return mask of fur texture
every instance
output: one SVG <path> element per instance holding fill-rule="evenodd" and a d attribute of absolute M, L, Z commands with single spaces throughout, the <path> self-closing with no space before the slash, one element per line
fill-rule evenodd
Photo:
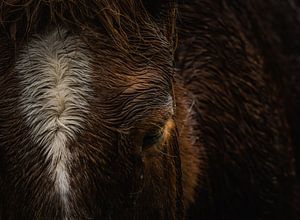
<path fill-rule="evenodd" d="M 68 36 L 65 30 L 58 29 L 53 32 L 47 33 L 47 36 L 40 36 L 36 39 L 32 39 L 20 53 L 15 69 L 20 81 L 21 93 L 19 106 L 34 143 L 44 149 L 40 150 L 46 155 L 46 160 L 50 160 L 49 173 L 55 184 L 55 189 L 60 196 L 63 203 L 65 212 L 67 213 L 70 205 L 69 198 L 71 193 L 69 175 L 69 165 L 72 161 L 71 146 L 68 146 L 70 142 L 75 140 L 77 134 L 81 132 L 84 124 L 87 121 L 86 116 L 89 112 L 87 99 L 91 92 L 90 85 L 90 76 L 92 72 L 89 62 L 88 51 L 82 47 L 79 39 Z"/>
<path fill-rule="evenodd" d="M 283 3 L 275 1 L 214 1 L 202 0 L 178 1 L 177 37 L 175 30 L 176 9 L 174 1 L 104 0 L 7 0 L 0 2 L 0 219 L 184 219 L 265 219 L 299 219 L 299 205 L 294 151 L 297 145 L 299 86 L 292 79 L 298 79 L 299 53 L 296 42 L 292 43 L 292 39 L 300 39 L 296 28 L 299 23 L 297 4 L 293 0 Z M 287 34 L 281 32 L 281 25 L 286 26 Z"/>
<path fill-rule="evenodd" d="M 291 89 L 282 85 L 283 81 L 291 76 L 285 65 L 278 67 L 282 61 L 279 57 L 284 57 L 281 50 L 288 44 L 281 39 L 282 30 L 276 24 L 281 20 L 291 32 L 289 25 L 300 22 L 297 17 L 290 16 L 288 22 L 283 18 L 288 11 L 294 11 L 288 3 L 281 3 L 274 1 L 261 2 L 255 1 L 204 1 L 191 1 L 179 4 L 179 23 L 178 27 L 179 43 L 176 60 L 178 70 L 183 79 L 185 86 L 194 96 L 194 110 L 198 114 L 194 120 L 198 122 L 197 132 L 206 156 L 203 169 L 200 179 L 204 181 L 198 187 L 198 200 L 190 214 L 191 218 L 198 219 L 299 219 L 299 202 L 297 202 L 298 184 L 295 174 L 295 167 L 294 150 L 292 146 L 290 129 L 287 119 L 287 107 L 284 100 L 289 100 L 290 96 L 285 94 L 286 89 Z M 295 36 L 285 34 L 294 40 L 300 37 L 299 33 L 296 29 Z M 295 78 L 299 77 L 298 72 L 292 72 Z M 274 14 L 281 13 L 280 19 Z M 298 91 L 299 86 L 291 87 Z M 299 96 L 299 92 L 292 96 Z"/>

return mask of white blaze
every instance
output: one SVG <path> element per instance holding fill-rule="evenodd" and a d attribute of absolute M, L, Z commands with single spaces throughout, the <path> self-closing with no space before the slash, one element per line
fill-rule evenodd
<path fill-rule="evenodd" d="M 91 92 L 90 88 L 91 74 L 92 71 L 88 56 L 89 52 L 85 49 L 83 44 L 78 37 L 70 36 L 64 29 L 56 29 L 58 30 L 34 38 L 23 48 L 17 60 L 16 67 L 17 75 L 21 82 L 22 93 L 20 99 L 21 110 L 30 129 L 32 139 L 41 149 L 51 163 L 49 167 L 50 176 L 55 184 L 55 190 L 59 194 L 66 213 L 68 213 L 70 208 L 70 203 L 69 196 L 71 192 L 70 185 L 69 168 L 72 161 L 72 146 L 69 144 L 76 139 L 76 135 L 82 130 L 85 122 L 85 118 L 89 111 L 87 99 Z"/>

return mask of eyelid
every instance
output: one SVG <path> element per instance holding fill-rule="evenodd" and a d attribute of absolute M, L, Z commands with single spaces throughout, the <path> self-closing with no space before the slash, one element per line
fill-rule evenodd
<path fill-rule="evenodd" d="M 150 127 L 151 128 L 145 129 L 143 133 L 139 133 L 142 135 L 142 139 L 141 146 L 143 150 L 146 150 L 154 146 L 156 146 L 162 143 L 167 142 L 168 142 L 171 137 L 172 134 L 175 127 L 175 123 L 173 119 L 174 118 L 168 118 L 162 123 L 157 123 L 153 122 Z"/>
<path fill-rule="evenodd" d="M 143 150 L 149 149 L 147 148 L 151 147 L 160 142 L 163 136 L 163 134 L 162 129 L 159 129 L 151 131 L 147 133 L 146 133 L 143 139 L 143 142 L 142 144 Z"/>

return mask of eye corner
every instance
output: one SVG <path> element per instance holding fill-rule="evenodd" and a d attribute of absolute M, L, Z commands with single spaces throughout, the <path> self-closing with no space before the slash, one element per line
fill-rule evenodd
<path fill-rule="evenodd" d="M 158 129 L 153 129 L 145 133 L 142 140 L 142 149 L 143 151 L 148 149 L 153 146 L 160 143 L 163 137 L 163 129 L 161 128 L 156 128 Z"/>
<path fill-rule="evenodd" d="M 141 146 L 143 151 L 144 151 L 165 141 L 169 140 L 175 127 L 175 123 L 173 119 L 171 118 L 167 120 L 166 120 L 164 124 L 148 130 L 149 131 L 144 132 L 143 136 L 142 137 L 142 142 Z"/>

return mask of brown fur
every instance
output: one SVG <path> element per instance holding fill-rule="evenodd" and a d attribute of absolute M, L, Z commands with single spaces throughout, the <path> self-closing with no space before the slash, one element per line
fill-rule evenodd
<path fill-rule="evenodd" d="M 298 111 L 291 103 L 299 93 L 287 101 L 287 109 L 284 95 L 291 80 L 282 76 L 291 69 L 286 66 L 289 60 L 279 58 L 282 51 L 276 49 L 287 44 L 273 45 L 277 36 L 282 39 L 269 20 L 278 7 L 270 1 L 260 4 L 256 1 L 224 1 L 192 0 L 178 5 L 178 48 L 175 55 L 176 70 L 174 74 L 174 54 L 176 41 L 175 28 L 176 7 L 174 1 L 96 0 L 4 0 L 0 4 L 0 219 L 62 219 L 66 214 L 47 174 L 48 163 L 36 145 L 30 138 L 29 130 L 17 105 L 20 94 L 19 83 L 14 67 L 20 49 L 37 34 L 44 34 L 48 31 L 63 26 L 72 34 L 79 35 L 93 56 L 92 97 L 89 101 L 91 109 L 85 129 L 70 146 L 76 159 L 70 169 L 73 205 L 70 218 L 79 219 L 180 219 L 184 217 L 198 219 L 297 219 L 299 215 L 297 209 L 295 168 L 292 141 L 297 142 L 295 136 L 291 136 L 286 114 L 291 122 Z M 165 132 L 163 140 L 148 149 L 141 150 L 143 137 L 157 127 Z M 173 96 L 175 114 L 171 115 L 165 104 L 167 95 Z M 272 7 L 266 19 L 254 15 L 256 11 L 263 12 L 266 6 Z M 275 75 L 273 63 L 286 64 Z M 283 4 L 286 8 L 280 13 L 291 11 L 289 4 Z M 298 126 L 292 123 L 291 128 L 296 133 Z M 281 77 L 285 78 L 285 85 L 280 85 Z M 293 84 L 292 88 L 300 88 Z"/>
<path fill-rule="evenodd" d="M 273 1 L 264 2 L 252 1 L 210 1 L 202 0 L 179 4 L 179 45 L 176 59 L 179 73 L 183 79 L 185 88 L 194 94 L 194 110 L 197 114 L 197 130 L 199 139 L 206 156 L 200 179 L 204 181 L 198 188 L 198 199 L 190 216 L 197 219 L 299 219 L 299 204 L 296 200 L 297 186 L 295 175 L 295 164 L 290 132 L 286 117 L 286 109 L 284 101 L 284 88 L 280 82 L 291 73 L 276 68 L 280 60 L 277 56 L 282 56 L 278 50 L 279 46 L 284 47 L 283 43 L 279 44 L 274 41 L 279 36 L 270 20 L 279 19 L 274 14 L 276 10 L 283 14 L 291 10 L 287 3 L 278 4 Z M 300 35 L 296 32 L 293 39 L 297 39 Z M 293 17 L 293 22 L 299 22 Z M 299 86 L 293 86 L 298 90 Z"/>

